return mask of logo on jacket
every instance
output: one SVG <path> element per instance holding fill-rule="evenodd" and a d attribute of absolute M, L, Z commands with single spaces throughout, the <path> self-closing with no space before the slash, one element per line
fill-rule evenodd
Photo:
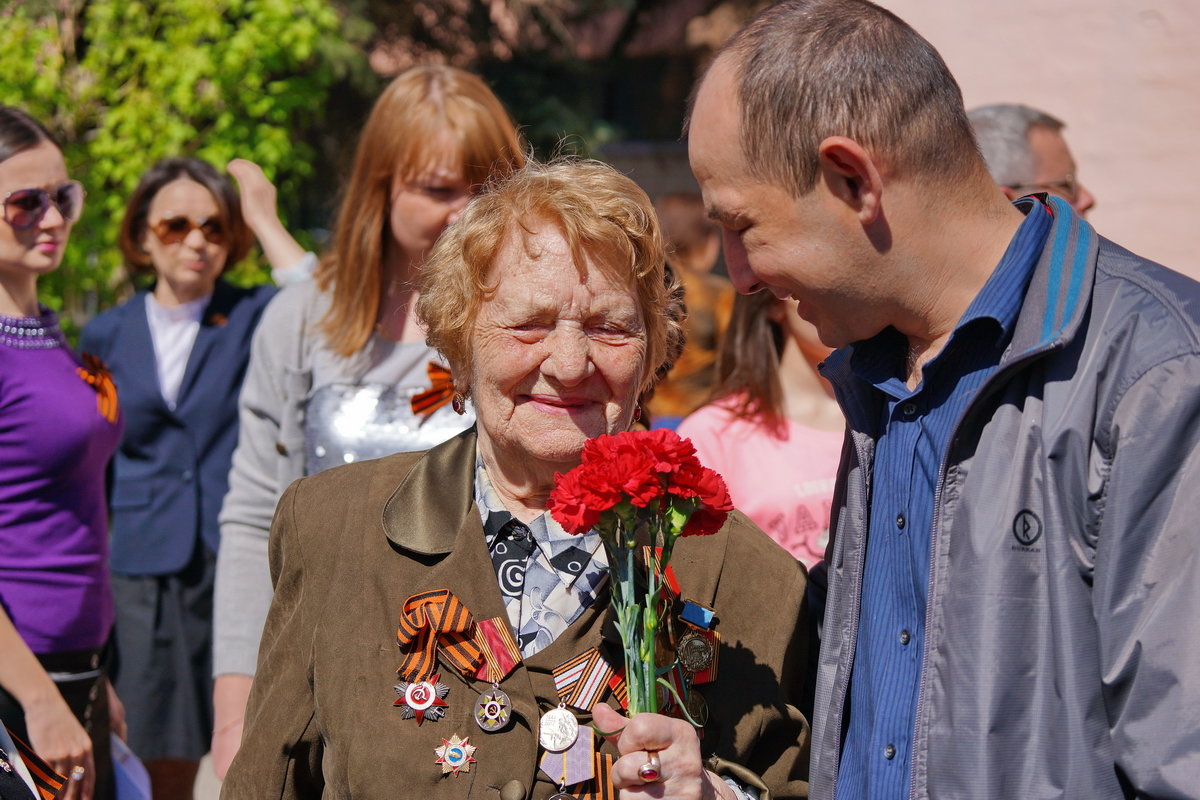
<path fill-rule="evenodd" d="M 1039 540 L 1042 534 L 1043 528 L 1040 518 L 1033 512 L 1027 509 L 1023 509 L 1015 516 L 1012 526 L 1013 535 L 1022 546 L 1029 547 Z"/>

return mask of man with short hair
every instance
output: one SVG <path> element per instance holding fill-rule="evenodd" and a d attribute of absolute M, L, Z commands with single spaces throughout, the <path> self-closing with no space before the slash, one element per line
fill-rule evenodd
<path fill-rule="evenodd" d="M 787 0 L 760 13 L 718 55 L 695 94 L 689 129 L 690 160 L 711 216 L 722 225 L 728 270 L 737 289 L 791 296 L 834 352 L 823 367 L 848 418 L 848 438 L 833 511 L 824 638 L 817 671 L 811 780 L 813 798 L 1067 798 L 1196 797 L 1200 792 L 1200 561 L 1196 531 L 1200 507 L 1200 285 L 1102 239 L 1063 199 L 1042 195 L 1006 203 L 979 156 L 957 84 L 933 47 L 893 14 L 863 0 Z"/>
<path fill-rule="evenodd" d="M 1021 104 L 994 104 L 975 108 L 967 113 L 979 146 L 990 173 L 1007 197 L 1013 200 L 1032 192 L 1050 192 L 1066 199 L 1078 214 L 1084 216 L 1095 204 L 1094 195 L 1078 181 L 1076 164 L 1062 132 L 1066 124 L 1048 113 Z"/>

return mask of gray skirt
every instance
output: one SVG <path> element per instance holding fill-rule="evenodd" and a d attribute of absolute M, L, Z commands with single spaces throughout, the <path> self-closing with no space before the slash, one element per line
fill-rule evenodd
<path fill-rule="evenodd" d="M 116 651 L 114 686 L 125 707 L 129 746 L 142 760 L 171 759 L 199 760 L 208 752 L 212 733 L 212 617 L 215 556 L 200 544 L 190 562 L 181 572 L 163 576 L 113 575 L 116 620 L 114 635 Z"/>

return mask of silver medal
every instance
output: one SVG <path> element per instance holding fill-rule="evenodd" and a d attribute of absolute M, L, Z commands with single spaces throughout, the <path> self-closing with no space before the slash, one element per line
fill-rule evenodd
<path fill-rule="evenodd" d="M 564 704 L 542 715 L 539 725 L 539 743 L 543 749 L 552 752 L 561 752 L 570 748 L 578 736 L 579 724 L 573 713 L 565 708 Z"/>

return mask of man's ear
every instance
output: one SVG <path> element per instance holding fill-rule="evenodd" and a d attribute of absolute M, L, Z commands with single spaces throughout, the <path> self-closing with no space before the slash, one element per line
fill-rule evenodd
<path fill-rule="evenodd" d="M 881 213 L 883 186 L 880 171 L 874 159 L 858 142 L 843 136 L 832 136 L 824 139 L 819 145 L 818 151 L 820 168 L 832 192 L 852 207 L 864 226 L 874 223 Z"/>

